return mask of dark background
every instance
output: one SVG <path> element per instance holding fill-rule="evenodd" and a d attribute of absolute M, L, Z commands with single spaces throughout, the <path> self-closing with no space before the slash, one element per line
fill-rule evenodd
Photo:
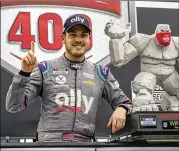
<path fill-rule="evenodd" d="M 172 36 L 174 36 L 178 37 L 179 35 L 179 9 L 173 9 L 155 8 L 142 8 L 138 7 L 137 10 L 137 24 L 138 32 L 141 33 L 149 34 L 150 35 L 154 33 L 156 28 L 157 24 L 169 24 L 172 32 Z M 178 6 L 179 8 L 179 3 Z"/>
<path fill-rule="evenodd" d="M 5 109 L 5 100 L 8 89 L 12 81 L 13 75 L 1 66 L 1 136 L 16 136 L 35 137 L 36 133 L 37 125 L 39 119 L 40 113 L 40 102 L 38 99 L 31 105 L 27 109 L 15 114 L 8 113 Z M 179 36 L 179 9 L 162 9 L 156 8 L 158 9 L 152 8 L 137 8 L 137 23 L 138 32 L 148 34 L 153 34 L 155 30 L 156 25 L 160 23 L 170 24 L 173 36 Z M 139 57 L 137 57 L 126 65 L 120 68 L 117 68 L 110 65 L 110 68 L 114 76 L 120 83 L 121 87 L 129 98 L 131 98 L 131 82 L 134 78 L 136 74 L 140 71 L 140 64 Z M 112 132 L 108 129 L 106 127 L 109 118 L 112 113 L 110 106 L 103 100 L 98 113 L 97 121 L 96 136 L 108 136 Z"/>

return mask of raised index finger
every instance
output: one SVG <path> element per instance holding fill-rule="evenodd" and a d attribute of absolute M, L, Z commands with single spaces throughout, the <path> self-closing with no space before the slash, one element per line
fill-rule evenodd
<path fill-rule="evenodd" d="M 31 49 L 34 54 L 35 52 L 34 45 L 34 41 L 32 41 L 31 44 Z"/>

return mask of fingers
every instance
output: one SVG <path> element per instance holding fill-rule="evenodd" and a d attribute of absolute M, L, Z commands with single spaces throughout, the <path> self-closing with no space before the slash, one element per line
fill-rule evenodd
<path fill-rule="evenodd" d="M 125 126 L 125 120 L 121 119 L 110 118 L 109 122 L 107 126 L 108 127 L 112 125 L 112 133 L 114 133 L 121 129 Z"/>
<path fill-rule="evenodd" d="M 117 121 L 116 124 L 116 129 L 118 130 L 122 128 L 122 122 L 121 121 Z"/>
<path fill-rule="evenodd" d="M 33 64 L 33 60 L 31 56 L 30 55 L 29 53 L 26 57 L 26 59 L 28 59 L 29 64 Z"/>
<path fill-rule="evenodd" d="M 122 129 L 126 124 L 126 120 L 122 120 Z"/>
<path fill-rule="evenodd" d="M 120 130 L 121 129 L 125 126 L 125 120 L 120 119 L 122 120 L 118 120 L 116 126 L 116 131 Z"/>
<path fill-rule="evenodd" d="M 110 117 L 107 127 L 111 126 L 112 122 L 111 118 Z"/>
<path fill-rule="evenodd" d="M 35 55 L 34 57 L 35 50 L 34 45 L 34 41 L 31 41 L 31 49 L 28 53 L 27 57 L 29 61 L 29 64 L 34 64 L 35 60 Z"/>
<path fill-rule="evenodd" d="M 27 57 L 24 57 L 22 60 L 22 62 L 24 62 L 28 65 L 29 65 L 29 61 Z"/>
<path fill-rule="evenodd" d="M 37 58 L 35 56 L 35 60 L 34 63 L 37 64 Z"/>
<path fill-rule="evenodd" d="M 115 133 L 116 131 L 116 125 L 117 121 L 114 119 L 113 118 L 112 125 L 112 133 Z"/>
<path fill-rule="evenodd" d="M 34 45 L 34 41 L 32 41 L 31 44 L 31 49 L 34 54 L 35 52 Z"/>
<path fill-rule="evenodd" d="M 36 59 L 35 54 L 31 51 L 29 51 L 29 55 L 27 56 L 30 56 L 33 62 L 31 63 L 34 63 L 35 59 Z"/>
<path fill-rule="evenodd" d="M 25 61 L 27 65 L 31 65 L 35 63 L 36 62 L 36 58 L 33 52 L 31 50 L 28 52 L 28 56 L 27 54 L 23 59 L 24 63 Z"/>

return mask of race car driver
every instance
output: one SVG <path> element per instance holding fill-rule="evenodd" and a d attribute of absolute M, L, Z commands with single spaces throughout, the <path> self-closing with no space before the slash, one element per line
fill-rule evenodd
<path fill-rule="evenodd" d="M 131 101 L 122 91 L 118 83 L 112 75 L 109 68 L 93 64 L 86 60 L 84 54 L 88 49 L 91 29 L 90 29 L 88 20 L 82 15 L 76 14 L 71 16 L 66 20 L 62 37 L 66 50 L 63 56 L 53 60 L 37 63 L 37 59 L 34 54 L 34 42 L 32 42 L 31 49 L 26 56 L 22 58 L 22 68 L 20 72 L 14 76 L 13 80 L 6 97 L 6 110 L 12 113 L 16 113 L 26 108 L 39 96 L 40 96 L 42 104 L 41 109 L 41 114 L 37 130 L 38 136 L 38 141 L 43 142 L 52 142 L 75 141 L 90 141 L 94 136 L 96 115 L 102 98 L 108 101 L 114 111 L 110 118 L 107 126 L 112 128 L 112 132 L 114 133 L 124 127 L 126 119 L 126 115 L 131 113 Z"/>

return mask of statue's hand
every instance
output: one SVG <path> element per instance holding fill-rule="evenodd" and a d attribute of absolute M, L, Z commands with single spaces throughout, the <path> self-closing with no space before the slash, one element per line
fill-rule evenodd
<path fill-rule="evenodd" d="M 130 28 L 130 23 L 126 25 L 126 28 L 121 28 L 120 25 L 116 24 L 112 21 L 111 21 L 107 23 L 104 30 L 105 34 L 111 38 L 112 39 L 120 39 L 124 37 L 125 36 L 127 35 L 125 34 L 129 34 L 131 29 L 130 30 L 131 26 Z"/>

